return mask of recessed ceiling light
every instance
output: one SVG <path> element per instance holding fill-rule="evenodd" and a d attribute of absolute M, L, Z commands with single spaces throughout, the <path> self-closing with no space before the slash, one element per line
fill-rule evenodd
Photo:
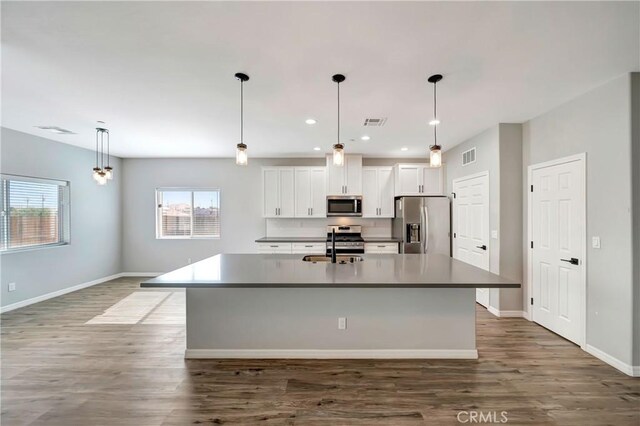
<path fill-rule="evenodd" d="M 366 141 L 370 140 L 370 136 L 366 135 L 365 135 L 361 137 L 361 140 Z"/>
<path fill-rule="evenodd" d="M 318 123 L 316 122 L 318 121 L 312 118 L 309 118 L 305 120 L 305 123 L 311 125 Z"/>
<path fill-rule="evenodd" d="M 77 134 L 73 132 L 72 131 L 55 126 L 35 126 L 35 127 L 40 129 L 49 131 L 53 133 L 60 134 Z"/>
<path fill-rule="evenodd" d="M 319 147 L 314 147 L 313 149 L 316 151 L 320 151 L 322 149 Z"/>
<path fill-rule="evenodd" d="M 408 151 L 408 147 L 403 147 L 399 150 L 404 151 Z"/>

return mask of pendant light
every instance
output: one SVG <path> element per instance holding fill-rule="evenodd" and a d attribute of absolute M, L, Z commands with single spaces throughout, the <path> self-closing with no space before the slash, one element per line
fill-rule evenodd
<path fill-rule="evenodd" d="M 109 130 L 104 127 L 104 122 L 98 121 L 100 127 L 96 127 L 96 163 L 93 169 L 93 177 L 99 185 L 105 185 L 107 181 L 113 179 L 113 169 L 110 165 L 110 151 Z M 106 157 L 106 166 L 105 163 L 105 155 Z M 106 149 L 106 155 L 105 152 L 105 147 Z"/>
<path fill-rule="evenodd" d="M 234 77 L 241 81 L 240 82 L 241 105 L 240 136 L 241 141 L 237 144 L 236 153 L 236 164 L 242 166 L 246 166 L 248 163 L 247 145 L 244 144 L 243 135 L 243 86 L 244 82 L 249 80 L 249 76 L 243 73 L 236 73 Z"/>
<path fill-rule="evenodd" d="M 433 84 L 434 102 L 434 114 L 432 119 L 429 124 L 434 126 L 434 144 L 430 146 L 430 166 L 435 167 L 441 167 L 442 163 L 441 146 L 437 141 L 437 127 L 440 122 L 437 117 L 437 96 L 436 87 L 437 83 L 443 79 L 443 76 L 439 74 L 435 74 L 428 78 L 428 82 Z"/>
<path fill-rule="evenodd" d="M 336 166 L 343 166 L 344 162 L 344 145 L 340 141 L 340 85 L 346 78 L 343 74 L 337 74 L 332 76 L 332 80 L 337 84 L 337 143 L 333 145 L 333 164 Z"/>

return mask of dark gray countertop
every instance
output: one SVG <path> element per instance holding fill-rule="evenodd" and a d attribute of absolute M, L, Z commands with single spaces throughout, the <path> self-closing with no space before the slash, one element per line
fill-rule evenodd
<path fill-rule="evenodd" d="M 395 255 L 391 254 L 363 255 L 364 261 L 351 264 L 312 263 L 302 261 L 302 255 L 246 254 L 220 254 L 144 282 L 140 286 L 147 287 L 226 288 L 439 288 L 520 288 L 520 283 L 489 272 L 444 255 L 434 254 L 411 254 Z"/>
<path fill-rule="evenodd" d="M 299 242 L 303 243 L 310 242 L 325 242 L 327 237 L 263 237 L 254 241 L 260 243 L 271 243 L 288 242 L 295 243 Z M 402 241 L 401 239 L 389 237 L 363 237 L 365 243 L 370 242 L 374 243 L 381 242 L 398 243 Z"/>

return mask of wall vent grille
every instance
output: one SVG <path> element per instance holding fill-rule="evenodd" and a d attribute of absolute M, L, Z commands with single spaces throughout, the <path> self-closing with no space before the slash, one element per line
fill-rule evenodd
<path fill-rule="evenodd" d="M 386 122 L 388 118 L 365 118 L 363 126 L 370 127 L 379 127 L 383 126 Z"/>
<path fill-rule="evenodd" d="M 475 163 L 476 159 L 476 149 L 475 147 L 462 153 L 462 165 L 465 166 L 472 163 Z"/>

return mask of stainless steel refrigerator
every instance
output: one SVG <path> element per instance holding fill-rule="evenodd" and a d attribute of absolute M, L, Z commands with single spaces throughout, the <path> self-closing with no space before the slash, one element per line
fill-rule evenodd
<path fill-rule="evenodd" d="M 451 219 L 449 198 L 444 196 L 422 197 L 405 196 L 395 198 L 395 215 L 393 221 L 392 237 L 401 239 L 400 248 L 400 253 L 438 253 L 451 256 L 451 230 L 450 225 Z"/>

